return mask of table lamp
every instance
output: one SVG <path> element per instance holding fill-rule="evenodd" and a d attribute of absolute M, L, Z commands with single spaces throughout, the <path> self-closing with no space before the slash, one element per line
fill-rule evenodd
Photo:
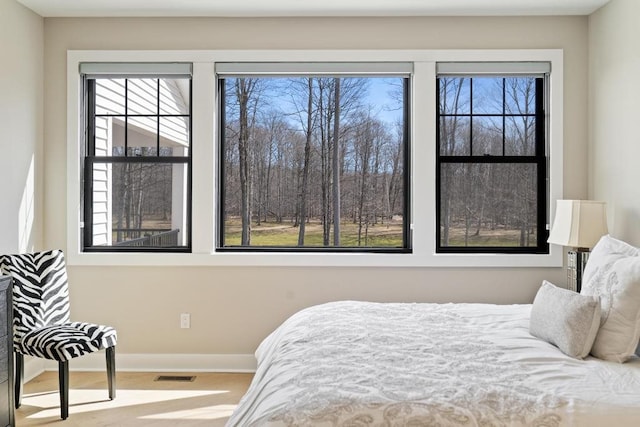
<path fill-rule="evenodd" d="M 567 254 L 567 268 L 568 288 L 580 293 L 581 287 L 582 274 L 590 253 L 590 249 L 595 245 L 602 236 L 608 233 L 606 215 L 606 203 L 601 201 L 579 200 L 557 200 L 555 218 L 548 239 L 548 243 L 571 247 Z"/>

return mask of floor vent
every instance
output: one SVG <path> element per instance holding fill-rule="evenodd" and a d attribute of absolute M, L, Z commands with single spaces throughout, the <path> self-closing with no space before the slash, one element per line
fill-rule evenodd
<path fill-rule="evenodd" d="M 174 376 L 166 375 L 160 375 L 155 378 L 154 381 L 164 381 L 185 382 L 192 382 L 194 381 L 196 377 L 194 376 L 186 376 L 178 375 Z"/>

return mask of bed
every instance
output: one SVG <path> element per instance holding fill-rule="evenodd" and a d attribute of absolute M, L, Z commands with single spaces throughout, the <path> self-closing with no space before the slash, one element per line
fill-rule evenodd
<path fill-rule="evenodd" d="M 344 301 L 325 304 L 305 309 L 292 316 L 262 342 L 257 351 L 258 367 L 250 388 L 229 421 L 227 426 L 374 426 L 378 425 L 401 426 L 640 426 L 640 359 L 635 357 L 623 364 L 588 357 L 584 361 L 569 357 L 552 345 L 529 334 L 530 305 L 446 304 L 403 304 Z"/>
<path fill-rule="evenodd" d="M 637 345 L 640 320 L 640 278 L 628 286 L 632 293 L 616 287 L 620 283 L 629 285 L 622 270 L 612 269 L 612 257 L 600 257 L 594 247 L 592 271 L 585 271 L 584 296 L 544 283 L 532 304 L 516 305 L 406 303 L 382 303 L 347 301 L 332 302 L 303 309 L 289 318 L 260 344 L 256 352 L 258 364 L 252 383 L 228 422 L 229 426 L 549 426 L 640 427 L 640 359 L 631 352 L 615 362 L 609 351 L 618 344 L 607 337 L 607 323 L 616 324 L 615 339 L 620 341 L 622 324 L 615 311 L 616 305 L 634 298 L 638 303 L 633 315 L 625 313 L 631 332 L 624 332 L 625 348 Z M 550 325 L 550 331 L 574 335 L 576 317 L 553 319 L 557 316 L 571 316 L 577 299 L 588 301 L 595 309 L 591 338 L 583 340 L 584 353 L 575 358 L 567 355 L 566 343 L 532 336 L 532 324 Z M 636 274 L 640 277 L 640 252 L 633 253 Z M 604 355 L 598 358 L 587 354 L 595 351 Z M 549 290 L 550 300 L 539 296 Z M 595 279 L 604 285 L 597 289 Z M 599 257 L 606 261 L 598 266 Z"/>

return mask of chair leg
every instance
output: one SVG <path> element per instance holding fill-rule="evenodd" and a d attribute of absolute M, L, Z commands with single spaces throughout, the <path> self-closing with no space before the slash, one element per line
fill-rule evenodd
<path fill-rule="evenodd" d="M 24 358 L 23 354 L 14 351 L 15 359 L 15 382 L 14 386 L 15 390 L 15 409 L 19 408 L 21 405 L 21 400 L 23 392 L 24 370 Z"/>
<path fill-rule="evenodd" d="M 107 371 L 108 381 L 109 397 L 112 401 L 116 396 L 116 379 L 115 356 L 115 346 L 106 348 L 106 357 Z"/>
<path fill-rule="evenodd" d="M 59 361 L 59 380 L 60 402 L 61 418 L 64 420 L 68 418 L 69 390 L 69 361 Z"/>

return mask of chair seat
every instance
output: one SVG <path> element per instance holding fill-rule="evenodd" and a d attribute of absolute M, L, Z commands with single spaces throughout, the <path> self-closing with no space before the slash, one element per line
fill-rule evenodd
<path fill-rule="evenodd" d="M 64 362 L 76 357 L 95 352 L 116 345 L 117 337 L 116 331 L 113 327 L 82 322 L 70 322 L 58 325 L 53 325 L 30 331 L 23 336 L 21 341 L 15 343 L 16 350 L 23 354 L 38 357 Z"/>

